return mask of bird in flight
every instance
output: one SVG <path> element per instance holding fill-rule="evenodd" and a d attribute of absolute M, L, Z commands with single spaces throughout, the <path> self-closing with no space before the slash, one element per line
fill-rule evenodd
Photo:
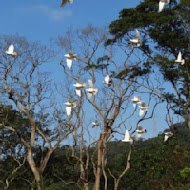
<path fill-rule="evenodd" d="M 91 98 L 92 95 L 96 95 L 98 91 L 98 89 L 94 87 L 94 86 L 91 80 L 88 80 L 89 88 L 87 90 L 87 97 L 88 99 Z"/>
<path fill-rule="evenodd" d="M 139 117 L 140 117 L 146 112 L 144 111 L 148 111 L 149 107 L 147 106 L 146 105 L 144 101 L 142 101 L 140 106 L 138 107 L 140 108 L 139 113 Z"/>
<path fill-rule="evenodd" d="M 66 107 L 66 112 L 69 117 L 71 113 L 74 107 L 75 109 L 76 105 L 76 101 L 75 101 L 71 98 L 69 98 L 68 102 L 65 103 Z"/>
<path fill-rule="evenodd" d="M 170 3 L 170 0 L 160 0 L 159 3 L 159 8 L 158 12 L 161 12 L 164 8 L 164 6 Z"/>
<path fill-rule="evenodd" d="M 173 132 L 169 131 L 167 132 L 165 132 L 164 135 L 165 135 L 164 137 L 164 141 L 165 143 L 168 139 L 169 138 L 173 136 Z"/>
<path fill-rule="evenodd" d="M 69 68 L 69 70 L 72 66 L 72 61 L 77 59 L 77 54 L 72 53 L 74 52 L 69 52 L 69 53 L 64 55 L 67 59 L 66 58 L 67 65 Z"/>
<path fill-rule="evenodd" d="M 60 7 L 66 6 L 64 5 L 67 3 L 68 3 L 72 4 L 73 2 L 73 0 L 62 0 L 62 4 L 61 2 Z"/>
<path fill-rule="evenodd" d="M 110 87 L 112 83 L 112 80 L 109 75 L 107 75 L 104 80 L 104 81 L 102 82 Z"/>
<path fill-rule="evenodd" d="M 6 52 L 6 54 L 14 57 L 18 55 L 17 54 L 14 50 L 14 46 L 11 44 Z"/>
<path fill-rule="evenodd" d="M 137 45 L 138 48 L 141 44 L 141 42 L 139 38 L 140 37 L 140 33 L 137 29 L 135 35 L 133 39 L 130 39 L 130 43 L 129 48 L 132 49 L 133 49 L 134 45 Z"/>
<path fill-rule="evenodd" d="M 137 134 L 137 136 L 135 137 L 139 138 L 143 135 L 142 134 L 146 133 L 148 131 L 146 129 L 139 125 L 138 125 L 136 130 Z"/>
<path fill-rule="evenodd" d="M 179 52 L 176 60 L 174 61 L 177 63 L 181 63 L 179 64 L 184 65 L 185 64 L 185 60 L 183 59 L 182 58 L 182 54 L 183 53 Z"/>
<path fill-rule="evenodd" d="M 141 96 L 134 96 L 132 100 L 131 98 L 134 109 L 138 103 L 139 105 L 142 101 L 140 97 Z"/>
<path fill-rule="evenodd" d="M 95 126 L 100 126 L 100 124 L 98 120 L 94 120 L 96 121 L 92 122 L 92 128 L 97 127 Z"/>
<path fill-rule="evenodd" d="M 133 140 L 130 135 L 128 130 L 126 130 L 125 136 L 123 140 L 122 141 L 122 142 L 126 142 L 132 144 L 133 142 Z"/>
<path fill-rule="evenodd" d="M 75 86 L 75 91 L 78 96 L 81 97 L 81 90 L 84 88 L 86 88 L 86 84 L 84 83 L 82 83 L 82 81 L 78 79 L 75 85 L 74 83 L 73 86 Z"/>

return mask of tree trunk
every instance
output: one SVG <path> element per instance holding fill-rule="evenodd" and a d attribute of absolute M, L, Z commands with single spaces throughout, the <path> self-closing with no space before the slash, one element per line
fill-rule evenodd
<path fill-rule="evenodd" d="M 89 189 L 88 185 L 90 185 L 88 183 L 84 183 L 84 190 L 88 190 Z"/>
<path fill-rule="evenodd" d="M 27 160 L 29 164 L 35 179 L 37 187 L 38 190 L 44 190 L 43 183 L 42 171 L 41 173 L 36 166 L 32 156 L 32 152 L 31 149 L 28 149 L 27 156 Z"/>
<path fill-rule="evenodd" d="M 98 156 L 97 160 L 98 158 L 97 163 L 97 167 L 96 171 L 95 182 L 93 189 L 94 190 L 99 190 L 100 188 L 100 181 L 101 173 L 102 159 L 102 141 L 101 136 L 98 143 Z"/>

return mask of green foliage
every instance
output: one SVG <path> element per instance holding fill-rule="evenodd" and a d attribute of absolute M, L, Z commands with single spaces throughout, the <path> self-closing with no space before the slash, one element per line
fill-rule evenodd
<path fill-rule="evenodd" d="M 175 113 L 180 115 L 189 121 L 190 93 L 189 87 L 190 85 L 190 50 L 189 46 L 190 26 L 190 0 L 181 0 L 180 2 L 176 0 L 170 0 L 169 6 L 166 6 L 162 12 L 158 12 L 158 0 L 143 0 L 136 8 L 124 9 L 121 11 L 117 20 L 111 22 L 109 27 L 112 38 L 108 40 L 106 44 L 108 45 L 113 43 L 122 44 L 131 38 L 131 32 L 137 29 L 141 32 L 141 37 L 143 40 L 143 45 L 139 48 L 144 54 L 143 61 L 143 66 L 151 68 L 154 66 L 158 67 L 165 80 L 171 84 L 172 90 L 165 89 L 164 97 L 170 102 Z M 185 60 L 185 64 L 176 63 L 175 60 L 179 52 L 181 50 L 182 56 Z M 129 69 L 125 70 L 125 69 L 116 75 L 122 78 L 126 78 L 129 74 Z M 170 99 L 167 98 L 170 93 Z"/>
<path fill-rule="evenodd" d="M 184 169 L 180 170 L 180 175 L 184 178 L 190 177 L 190 167 L 185 167 Z"/>

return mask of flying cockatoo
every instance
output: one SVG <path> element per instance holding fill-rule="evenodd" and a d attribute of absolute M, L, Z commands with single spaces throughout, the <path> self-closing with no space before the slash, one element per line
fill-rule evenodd
<path fill-rule="evenodd" d="M 128 130 L 126 130 L 125 136 L 123 140 L 122 141 L 122 142 L 126 142 L 132 144 L 133 142 L 133 140 L 130 135 Z"/>
<path fill-rule="evenodd" d="M 74 88 L 75 86 L 75 91 L 78 96 L 81 97 L 81 90 L 84 88 L 86 88 L 86 84 L 84 82 L 83 84 L 81 80 L 77 80 L 76 84 L 73 84 Z"/>
<path fill-rule="evenodd" d="M 146 112 L 144 111 L 148 111 L 149 107 L 147 106 L 146 105 L 144 101 L 140 103 L 142 104 L 138 107 L 140 108 L 139 113 L 139 117 L 140 117 Z"/>
<path fill-rule="evenodd" d="M 68 3 L 72 4 L 73 2 L 73 0 L 62 0 L 62 2 L 60 6 L 61 7 L 65 6 L 66 3 Z"/>
<path fill-rule="evenodd" d="M 75 54 L 71 52 L 69 52 L 69 53 L 64 55 L 67 59 L 66 58 L 67 65 L 69 68 L 69 70 L 72 66 L 72 61 L 77 59 L 77 54 Z"/>
<path fill-rule="evenodd" d="M 169 132 L 165 132 L 164 135 L 165 135 L 164 137 L 164 141 L 165 143 L 168 139 L 169 138 L 174 135 L 173 134 L 171 131 L 167 131 Z"/>
<path fill-rule="evenodd" d="M 141 44 L 141 43 L 140 39 L 139 41 L 140 33 L 137 29 L 135 35 L 133 39 L 130 39 L 130 43 L 129 48 L 131 49 L 135 46 L 133 45 L 137 45 L 138 48 Z"/>
<path fill-rule="evenodd" d="M 91 80 L 88 80 L 89 88 L 87 90 L 87 95 L 88 99 L 91 98 L 92 95 L 96 95 L 98 91 L 98 89 L 94 87 L 94 86 Z"/>
<path fill-rule="evenodd" d="M 134 96 L 132 100 L 131 98 L 134 109 L 138 103 L 139 105 L 142 101 L 140 97 L 138 96 Z"/>
<path fill-rule="evenodd" d="M 179 52 L 176 60 L 174 61 L 177 63 L 181 63 L 179 64 L 184 65 L 185 64 L 185 60 L 181 58 L 183 57 L 182 56 L 181 52 Z"/>
<path fill-rule="evenodd" d="M 109 86 L 111 86 L 112 82 L 112 80 L 109 75 L 107 75 L 104 80 L 103 83 Z"/>
<path fill-rule="evenodd" d="M 92 127 L 99 126 L 100 126 L 99 121 L 98 120 L 94 120 L 96 121 L 92 122 Z"/>
<path fill-rule="evenodd" d="M 139 138 L 143 135 L 142 134 L 146 133 L 148 131 L 146 129 L 139 125 L 138 125 L 136 130 L 137 134 L 136 137 Z"/>
<path fill-rule="evenodd" d="M 14 57 L 18 55 L 17 54 L 14 50 L 14 46 L 12 45 L 11 44 L 6 52 L 7 55 L 10 55 Z"/>
<path fill-rule="evenodd" d="M 74 107 L 75 109 L 76 105 L 76 102 L 72 100 L 74 99 L 70 98 L 69 98 L 68 102 L 65 103 L 66 107 L 66 112 L 69 117 L 71 113 Z"/>
<path fill-rule="evenodd" d="M 164 8 L 165 5 L 170 3 L 170 0 L 160 0 L 159 3 L 159 8 L 158 12 L 161 12 Z"/>

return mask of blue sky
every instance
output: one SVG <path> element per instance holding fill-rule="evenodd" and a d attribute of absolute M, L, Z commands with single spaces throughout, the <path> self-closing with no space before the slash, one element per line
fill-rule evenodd
<path fill-rule="evenodd" d="M 0 28 L 0 34 L 14 34 L 18 33 L 19 35 L 24 36 L 33 41 L 49 42 L 48 41 L 50 37 L 55 37 L 58 35 L 63 33 L 69 26 L 76 27 L 83 27 L 90 23 L 96 26 L 100 26 L 109 24 L 113 20 L 117 19 L 120 11 L 125 8 L 133 7 L 138 4 L 139 0 L 116 0 L 112 1 L 108 0 L 74 0 L 72 5 L 68 4 L 62 8 L 59 7 L 61 0 L 31 0 L 33 1 L 19 0 L 20 1 L 11 0 L 7 1 L 3 0 L 0 7 L 0 22 L 3 24 Z"/>
<path fill-rule="evenodd" d="M 20 36 L 24 36 L 28 39 L 32 41 L 39 41 L 43 43 L 47 43 L 51 37 L 55 39 L 58 35 L 62 34 L 71 26 L 75 28 L 88 26 L 86 25 L 90 23 L 96 26 L 102 26 L 110 24 L 113 20 L 117 19 L 121 10 L 125 8 L 135 7 L 141 0 L 112 0 L 114 1 L 106 0 L 72 0 L 74 1 L 72 5 L 68 4 L 62 8 L 59 7 L 62 0 L 34 0 L 30 1 L 22 0 L 14 1 L 16 0 L 11 0 L 7 1 L 3 0 L 0 7 L 0 21 L 2 24 L 0 28 L 0 34 L 6 34 L 10 35 L 19 34 Z M 164 117 L 163 119 L 164 113 L 161 114 L 162 106 L 160 109 L 156 111 L 155 117 L 153 118 L 149 127 L 149 131 L 150 133 L 146 135 L 154 136 L 164 129 L 159 127 L 167 124 L 163 124 Z M 56 67 L 55 72 L 60 72 L 60 68 Z"/>

